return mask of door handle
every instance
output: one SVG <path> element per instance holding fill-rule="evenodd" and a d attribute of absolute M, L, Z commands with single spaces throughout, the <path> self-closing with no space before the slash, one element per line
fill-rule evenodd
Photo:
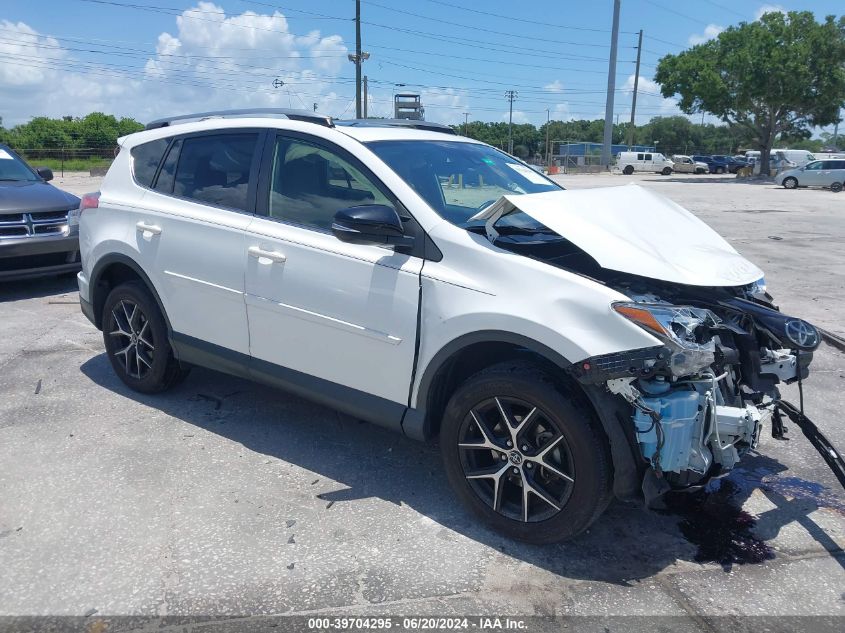
<path fill-rule="evenodd" d="M 286 261 L 286 257 L 283 253 L 276 251 L 270 251 L 264 250 L 257 246 L 252 246 L 248 248 L 248 254 L 252 257 L 269 259 L 274 262 L 281 263 Z"/>
<path fill-rule="evenodd" d="M 149 224 L 143 221 L 139 221 L 136 225 L 136 228 L 139 232 L 150 233 L 153 235 L 158 235 L 162 233 L 162 228 L 157 225 Z"/>

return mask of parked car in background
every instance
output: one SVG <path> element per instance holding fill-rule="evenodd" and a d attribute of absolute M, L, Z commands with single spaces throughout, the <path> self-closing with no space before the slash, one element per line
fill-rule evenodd
<path fill-rule="evenodd" d="M 788 170 L 778 175 L 778 179 L 784 188 L 791 189 L 802 187 L 821 187 L 828 188 L 834 192 L 840 192 L 845 184 L 845 160 L 826 159 L 811 162 L 804 166 Z"/>
<path fill-rule="evenodd" d="M 707 164 L 709 172 L 713 174 L 721 174 L 728 173 L 729 169 L 728 163 L 724 160 L 717 160 L 716 157 L 708 155 L 692 155 L 693 160 Z"/>
<path fill-rule="evenodd" d="M 49 168 L 33 168 L 8 146 L 0 145 L 0 280 L 19 279 L 51 275 L 79 270 L 80 264 L 77 232 L 68 225 L 68 213 L 78 208 L 79 198 L 50 185 L 53 175 Z"/>
<path fill-rule="evenodd" d="M 670 175 L 674 168 L 674 163 L 661 153 L 655 152 L 620 152 L 617 158 L 617 167 L 623 174 L 630 175 L 636 171 L 660 173 L 664 175 Z"/>
<path fill-rule="evenodd" d="M 150 394 L 172 388 L 194 364 L 275 385 L 419 440 L 438 437 L 443 471 L 461 501 L 492 528 L 512 537 L 541 544 L 570 538 L 590 527 L 614 497 L 648 504 L 672 489 L 691 490 L 733 468 L 757 446 L 778 395 L 777 384 L 806 379 L 820 336 L 811 324 L 779 312 L 766 291 L 764 273 L 697 217 L 652 190 L 634 185 L 568 191 L 509 154 L 466 137 L 398 126 L 339 126 L 310 112 L 276 110 L 201 114 L 164 120 L 118 141 L 121 148 L 97 193 L 84 196 L 77 216 L 84 269 L 78 275 L 81 310 L 102 332 L 106 354 L 117 376 L 132 390 Z"/>
<path fill-rule="evenodd" d="M 724 155 L 713 155 L 712 158 L 716 161 L 726 164 L 729 172 L 734 174 L 740 169 L 747 166 L 747 162 L 743 160 L 741 161 L 732 156 Z"/>
<path fill-rule="evenodd" d="M 709 168 L 707 164 L 703 162 L 693 160 L 692 157 L 685 155 L 673 155 L 672 160 L 674 164 L 674 172 L 683 173 L 703 174 L 708 172 Z"/>

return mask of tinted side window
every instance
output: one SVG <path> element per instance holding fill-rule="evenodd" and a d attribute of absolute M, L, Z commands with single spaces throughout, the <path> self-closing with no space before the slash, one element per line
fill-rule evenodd
<path fill-rule="evenodd" d="M 132 165 L 133 174 L 137 182 L 146 187 L 151 187 L 157 169 L 170 139 L 159 139 L 136 146 L 131 149 Z"/>
<path fill-rule="evenodd" d="M 807 170 L 818 170 L 822 169 L 822 161 L 819 161 L 808 164 L 805 168 Z"/>
<path fill-rule="evenodd" d="M 326 231 L 330 230 L 335 213 L 344 208 L 368 204 L 393 205 L 372 181 L 349 162 L 327 149 L 299 140 L 278 138 L 276 142 L 272 169 L 269 202 L 269 216 Z"/>
<path fill-rule="evenodd" d="M 652 159 L 652 154 L 645 154 L 645 160 L 647 161 L 651 161 Z"/>
<path fill-rule="evenodd" d="M 182 144 L 182 140 L 180 139 L 173 143 L 162 165 L 157 179 L 154 186 L 154 190 L 169 194 L 173 193 L 174 183 L 174 178 L 179 154 Z"/>
<path fill-rule="evenodd" d="M 637 160 L 644 160 L 644 155 L 642 153 L 638 153 L 637 156 Z"/>
<path fill-rule="evenodd" d="M 176 195 L 219 206 L 244 210 L 250 209 L 247 196 L 250 176 L 250 170 L 257 142 L 258 135 L 254 133 L 242 133 L 203 136 L 184 139 L 178 161 L 173 192 Z"/>
<path fill-rule="evenodd" d="M 834 161 L 835 165 L 833 168 L 836 169 L 845 169 L 845 160 L 837 160 L 839 161 Z"/>

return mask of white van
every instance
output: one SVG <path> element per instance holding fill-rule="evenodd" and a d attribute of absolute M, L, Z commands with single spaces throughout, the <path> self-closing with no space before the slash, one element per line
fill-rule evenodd
<path fill-rule="evenodd" d="M 617 157 L 617 168 L 625 174 L 629 175 L 637 171 L 662 173 L 663 175 L 667 175 L 671 174 L 674 168 L 674 163 L 665 157 L 662 153 L 652 152 L 629 152 L 620 152 Z"/>
<path fill-rule="evenodd" d="M 808 150 L 772 149 L 770 153 L 770 159 L 776 164 L 783 162 L 785 167 L 801 167 L 812 161 L 816 160 L 816 156 Z M 752 150 L 745 153 L 746 159 L 759 161 L 761 151 Z"/>

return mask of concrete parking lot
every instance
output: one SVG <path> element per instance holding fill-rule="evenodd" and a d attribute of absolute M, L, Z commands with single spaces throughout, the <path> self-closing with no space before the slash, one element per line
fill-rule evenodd
<path fill-rule="evenodd" d="M 737 616 L 828 616 L 804 625 L 841 628 L 845 607 L 845 494 L 813 448 L 794 427 L 789 441 L 765 440 L 704 504 L 657 514 L 615 503 L 588 534 L 563 545 L 537 547 L 511 542 L 477 525 L 450 493 L 437 450 L 282 393 L 209 370 L 195 369 L 185 383 L 165 395 L 143 396 L 127 390 L 114 375 L 103 352 L 101 335 L 80 313 L 72 277 L 0 286 L 0 616 L 41 615 L 142 615 L 371 614 L 680 615 L 687 630 L 759 630 L 760 622 Z M 845 195 L 819 190 L 786 191 L 769 183 L 746 183 L 726 176 L 588 175 L 557 177 L 569 188 L 619 185 L 634 181 L 672 198 L 710 224 L 766 272 L 769 288 L 782 308 L 845 337 Z M 825 344 L 816 355 L 805 391 L 806 412 L 837 445 L 845 450 L 845 354 Z M 69 174 L 56 183 L 76 193 L 97 189 L 98 180 Z M 789 629 L 791 620 L 767 620 L 770 630 Z M 739 508 L 757 519 L 749 533 Z M 797 389 L 788 386 L 784 396 L 797 403 Z M 734 543 L 734 550 L 718 549 L 718 542 Z"/>

